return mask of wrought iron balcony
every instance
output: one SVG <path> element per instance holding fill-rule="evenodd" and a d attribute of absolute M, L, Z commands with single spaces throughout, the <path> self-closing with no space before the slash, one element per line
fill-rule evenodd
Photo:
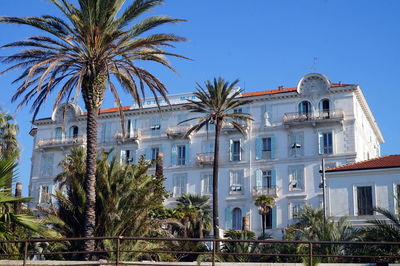
<path fill-rule="evenodd" d="M 262 196 L 260 195 L 265 195 L 275 197 L 277 197 L 277 187 L 275 186 L 254 186 L 252 192 L 253 197 Z"/>
<path fill-rule="evenodd" d="M 174 127 L 169 127 L 166 129 L 166 133 L 168 137 L 169 138 L 174 139 L 179 138 L 183 138 L 186 133 L 189 129 L 191 127 L 187 126 L 176 126 Z"/>
<path fill-rule="evenodd" d="M 223 131 L 229 134 L 230 133 L 233 131 L 236 131 L 237 133 L 237 129 L 235 129 L 232 123 L 228 122 L 223 124 L 222 129 Z M 247 120 L 238 119 L 236 122 L 242 126 L 242 128 L 245 130 L 246 134 L 249 128 L 251 122 Z"/>
<path fill-rule="evenodd" d="M 196 158 L 196 164 L 199 166 L 209 166 L 213 165 L 214 158 L 214 154 L 213 152 L 211 153 L 197 153 Z"/>
<path fill-rule="evenodd" d="M 141 137 L 141 131 L 138 129 L 134 129 L 134 130 L 130 132 L 126 132 L 124 136 L 122 133 L 123 132 L 116 132 L 114 136 L 114 139 L 118 141 L 124 142 L 133 141 L 138 141 Z"/>
<path fill-rule="evenodd" d="M 283 117 L 283 123 L 287 125 L 294 125 L 299 124 L 310 123 L 314 124 L 315 123 L 338 122 L 342 121 L 344 118 L 344 114 L 343 110 L 331 110 L 327 111 L 319 112 L 301 113 L 297 112 L 285 113 Z"/>
<path fill-rule="evenodd" d="M 55 147 L 68 146 L 81 145 L 85 145 L 86 143 L 86 136 L 78 136 L 74 137 L 70 137 L 56 138 L 51 138 L 41 139 L 37 142 L 36 147 L 38 148 Z"/>

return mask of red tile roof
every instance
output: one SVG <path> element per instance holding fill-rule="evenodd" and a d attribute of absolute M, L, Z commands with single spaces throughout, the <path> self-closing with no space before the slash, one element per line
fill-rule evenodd
<path fill-rule="evenodd" d="M 242 94 L 243 97 L 247 97 L 263 95 L 272 94 L 288 92 L 292 92 L 297 90 L 297 88 L 280 88 L 280 89 L 264 91 L 253 92 L 243 93 Z"/>
<path fill-rule="evenodd" d="M 119 108 L 117 107 L 112 107 L 114 108 L 108 108 L 102 109 L 98 112 L 101 114 L 106 113 L 118 112 L 119 110 Z M 123 106 L 122 109 L 122 111 L 125 111 L 130 109 L 130 106 Z M 82 115 L 86 116 L 87 114 L 87 112 L 84 112 Z"/>
<path fill-rule="evenodd" d="M 326 172 L 347 171 L 358 170 L 372 169 L 385 168 L 393 168 L 400 167 L 400 155 L 387 155 L 389 156 L 385 156 L 372 159 L 364 161 L 352 163 L 350 164 L 337 167 L 328 169 L 327 168 Z"/>

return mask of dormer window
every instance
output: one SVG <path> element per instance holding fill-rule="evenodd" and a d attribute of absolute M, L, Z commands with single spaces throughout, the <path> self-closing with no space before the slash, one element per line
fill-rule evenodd
<path fill-rule="evenodd" d="M 324 99 L 320 101 L 319 106 L 320 118 L 326 119 L 330 117 L 331 107 L 330 100 L 328 99 Z"/>
<path fill-rule="evenodd" d="M 312 107 L 310 102 L 308 101 L 303 101 L 299 104 L 298 109 L 299 115 L 303 116 L 307 119 L 311 117 L 312 111 Z"/>

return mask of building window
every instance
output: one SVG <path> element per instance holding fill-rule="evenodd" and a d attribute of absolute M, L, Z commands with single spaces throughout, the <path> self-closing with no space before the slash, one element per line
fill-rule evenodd
<path fill-rule="evenodd" d="M 235 230 L 242 230 L 242 210 L 239 208 L 234 208 L 232 211 L 232 229 Z"/>
<path fill-rule="evenodd" d="M 151 160 L 154 161 L 157 159 L 157 154 L 160 150 L 160 148 L 158 147 L 152 147 L 151 150 Z"/>
<path fill-rule="evenodd" d="M 302 132 L 292 132 L 289 136 L 289 156 L 291 157 L 298 158 L 304 155 L 304 133 Z"/>
<path fill-rule="evenodd" d="M 326 119 L 330 118 L 330 109 L 331 111 L 330 100 L 328 99 L 324 99 L 320 101 L 319 106 L 320 118 Z"/>
<path fill-rule="evenodd" d="M 57 139 L 61 139 L 63 136 L 63 132 L 61 127 L 57 127 L 55 130 L 55 138 Z"/>
<path fill-rule="evenodd" d="M 40 169 L 40 173 L 42 177 L 49 177 L 53 176 L 53 169 L 54 163 L 53 165 L 54 159 L 54 154 L 52 153 L 43 153 L 41 157 Z"/>
<path fill-rule="evenodd" d="M 270 170 L 263 170 L 262 173 L 262 187 L 267 188 L 271 188 L 272 186 L 272 173 L 271 175 L 272 171 Z"/>
<path fill-rule="evenodd" d="M 399 215 L 400 211 L 400 184 L 397 184 L 396 187 L 396 195 L 395 193 L 396 197 L 397 205 L 396 204 L 397 209 L 398 210 L 396 210 Z"/>
<path fill-rule="evenodd" d="M 358 210 L 357 215 L 361 216 L 362 215 L 373 215 L 373 206 L 372 191 L 372 187 L 370 186 L 359 186 L 361 187 L 357 187 L 357 208 Z"/>
<path fill-rule="evenodd" d="M 174 176 L 173 194 L 173 197 L 178 197 L 182 195 L 183 194 L 187 193 L 187 179 L 186 175 L 177 175 L 179 176 Z"/>
<path fill-rule="evenodd" d="M 241 141 L 239 140 L 231 140 L 230 143 L 230 160 L 233 161 L 240 161 L 241 159 Z"/>
<path fill-rule="evenodd" d="M 289 191 L 293 191 L 304 190 L 304 166 L 290 166 L 289 169 Z"/>
<path fill-rule="evenodd" d="M 299 116 L 300 114 L 302 118 L 307 119 L 311 118 L 312 110 L 311 103 L 308 101 L 304 101 L 299 104 L 298 108 Z"/>
<path fill-rule="evenodd" d="M 48 185 L 41 185 L 39 188 L 39 203 L 50 203 L 50 189 Z"/>
<path fill-rule="evenodd" d="M 152 136 L 159 136 L 161 131 L 161 128 L 160 117 L 154 117 L 153 119 L 152 117 L 151 128 L 150 126 Z"/>
<path fill-rule="evenodd" d="M 319 154 L 332 154 L 333 152 L 333 137 L 332 132 L 327 132 L 325 133 L 319 133 Z"/>
<path fill-rule="evenodd" d="M 204 174 L 202 177 L 201 190 L 201 194 L 204 195 L 208 195 L 212 194 L 213 188 L 213 181 L 212 174 Z"/>
<path fill-rule="evenodd" d="M 275 149 L 276 151 L 275 144 L 275 137 L 271 136 L 273 137 L 269 137 L 257 138 L 256 141 L 256 158 L 257 160 L 264 159 L 271 159 L 275 158 Z"/>
<path fill-rule="evenodd" d="M 242 192 L 243 190 L 243 183 L 244 171 L 242 170 L 238 170 L 236 171 L 231 171 L 230 174 L 230 192 Z"/>
<path fill-rule="evenodd" d="M 266 138 L 263 138 L 262 141 L 262 159 L 271 159 L 272 144 L 271 139 L 270 137 Z"/>
<path fill-rule="evenodd" d="M 299 222 L 297 221 L 301 218 L 303 211 L 304 202 L 295 202 L 290 204 L 291 208 L 291 217 L 294 223 L 295 222 Z"/>
<path fill-rule="evenodd" d="M 72 138 L 76 138 L 78 137 L 79 129 L 77 126 L 73 126 L 71 127 L 70 128 L 69 133 L 69 137 Z"/>
<path fill-rule="evenodd" d="M 133 155 L 130 150 L 121 150 L 120 157 L 120 163 L 123 164 L 131 164 L 133 161 L 132 155 Z"/>
<path fill-rule="evenodd" d="M 177 148 L 177 165 L 181 165 L 181 166 L 185 165 L 186 159 L 186 145 L 178 145 Z"/>

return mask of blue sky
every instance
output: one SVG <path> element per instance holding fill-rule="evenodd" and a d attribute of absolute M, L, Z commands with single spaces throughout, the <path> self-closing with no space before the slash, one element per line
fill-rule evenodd
<path fill-rule="evenodd" d="M 400 8 L 400 1 L 394 0 L 377 1 L 353 0 L 253 0 L 249 1 L 235 0 L 167 0 L 165 5 L 155 9 L 151 14 L 161 14 L 187 19 L 189 22 L 164 27 L 159 30 L 166 32 L 172 32 L 187 38 L 189 42 L 178 44 L 174 51 L 189 57 L 194 61 L 171 59 L 172 64 L 178 70 L 179 76 L 158 66 L 150 65 L 146 66 L 166 84 L 171 94 L 194 91 L 195 83 L 221 76 L 229 80 L 240 79 L 239 85 L 247 91 L 254 91 L 274 89 L 281 85 L 288 87 L 294 87 L 302 76 L 311 72 L 318 72 L 326 75 L 334 82 L 354 83 L 360 85 L 385 138 L 385 142 L 382 146 L 382 155 L 400 153 L 400 126 L 396 115 L 400 94 L 400 66 L 400 22 L 398 15 Z M 32 139 L 28 133 L 31 128 L 29 108 L 26 107 L 15 113 L 20 129 L 19 139 L 22 147 L 22 156 L 19 171 L 20 181 L 24 182 L 24 191 L 26 195 L 29 182 Z M 59 15 L 58 11 L 46 0 L 19 0 L 7 1 L 3 0 L 0 9 L 0 16 L 34 16 L 46 14 Z M 9 101 L 17 86 L 10 83 L 18 73 L 14 72 L 0 77 L 0 105 L 4 109 L 14 113 L 16 104 Z M 10 25 L 0 25 L 0 45 L 39 33 L 29 27 Z M 51 100 L 47 107 L 40 113 L 40 117 L 51 116 Z M 103 106 L 112 106 L 112 99 L 108 96 Z M 0 50 L 0 56 L 9 54 L 12 50 Z M 131 103 L 129 97 L 125 97 L 125 106 Z"/>

